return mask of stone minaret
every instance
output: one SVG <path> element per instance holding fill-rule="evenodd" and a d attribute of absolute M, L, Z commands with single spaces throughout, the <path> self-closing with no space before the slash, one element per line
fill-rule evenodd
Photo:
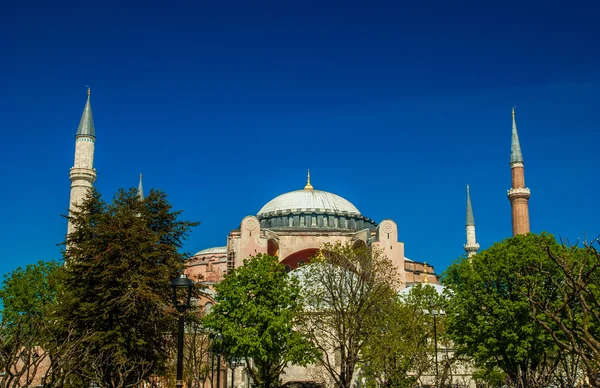
<path fill-rule="evenodd" d="M 512 173 L 512 186 L 508 193 L 508 198 L 511 204 L 512 212 L 512 229 L 513 235 L 525 234 L 530 232 L 530 228 L 528 208 L 528 201 L 530 197 L 530 190 L 525 187 L 524 170 L 524 164 L 519 141 L 515 117 L 515 112 L 513 107 L 512 114 L 512 138 L 510 164 Z"/>
<path fill-rule="evenodd" d="M 144 196 L 144 192 L 142 182 L 142 174 L 140 173 L 138 189 L 138 196 L 139 200 L 143 202 L 145 198 Z"/>
<path fill-rule="evenodd" d="M 471 202 L 470 195 L 470 189 L 468 184 L 467 186 L 467 194 L 466 217 L 466 243 L 464 246 L 464 250 L 466 251 L 469 258 L 476 254 L 480 246 L 476 241 L 475 225 Z"/>
<path fill-rule="evenodd" d="M 71 214 L 77 205 L 82 203 L 96 179 L 96 171 L 93 167 L 94 153 L 95 131 L 90 100 L 90 90 L 88 87 L 88 97 L 77 131 L 75 149 L 74 165 L 70 170 L 71 189 L 70 198 L 69 213 Z M 70 234 L 73 230 L 73 225 L 69 221 L 67 234 Z"/>

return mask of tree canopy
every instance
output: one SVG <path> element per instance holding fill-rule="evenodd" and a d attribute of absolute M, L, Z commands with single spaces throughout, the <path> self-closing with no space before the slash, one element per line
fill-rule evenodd
<path fill-rule="evenodd" d="M 323 367 L 334 384 L 342 388 L 350 387 L 357 367 L 361 360 L 362 353 L 370 338 L 379 334 L 378 329 L 386 314 L 388 305 L 397 297 L 396 291 L 399 287 L 399 279 L 397 271 L 392 262 L 374 247 L 370 248 L 362 244 L 343 244 L 339 242 L 334 244 L 324 244 L 317 256 L 312 259 L 310 264 L 303 266 L 300 271 L 303 285 L 303 295 L 306 299 L 305 310 L 302 315 L 301 327 L 310 337 L 314 345 L 321 351 Z"/>
<path fill-rule="evenodd" d="M 595 386 L 600 385 L 600 254 L 596 248 L 599 244 L 598 238 L 589 243 L 584 241 L 583 246 L 559 246 L 544 241 L 541 247 L 549 258 L 529 267 L 528 276 L 523 277 L 522 282 L 535 319 L 544 329 L 560 349 L 581 362 L 591 384 Z"/>
<path fill-rule="evenodd" d="M 549 333 L 537 323 L 532 313 L 524 284 L 533 278 L 539 279 L 543 274 L 529 271 L 530 268 L 549 261 L 548 255 L 542 247 L 558 245 L 551 235 L 528 234 L 515 236 L 498 243 L 470 258 L 464 258 L 449 267 L 444 276 L 444 284 L 451 290 L 452 296 L 449 300 L 447 321 L 449 333 L 458 346 L 458 352 L 472 357 L 476 364 L 488 370 L 500 369 L 506 373 L 511 383 L 523 386 L 537 386 L 546 383 L 556 367 L 558 354 L 557 349 Z"/>
<path fill-rule="evenodd" d="M 171 337 L 165 334 L 176 332 L 174 312 L 170 299 L 170 282 L 183 268 L 185 256 L 178 251 L 194 222 L 179 221 L 180 211 L 173 211 L 163 192 L 152 189 L 144 200 L 140 200 L 135 189 L 127 191 L 120 189 L 109 204 L 93 189 L 79 208 L 72 212 L 70 218 L 75 230 L 67 237 L 64 255 L 64 291 L 61 295 L 59 318 L 74 327 L 78 336 L 88 336 L 81 345 L 87 350 L 77 373 L 103 387 L 127 387 L 135 385 L 153 373 L 162 373 L 167 358 Z"/>
<path fill-rule="evenodd" d="M 57 278 L 56 273 L 60 266 L 58 262 L 52 261 L 48 262 L 40 261 L 35 264 L 28 264 L 25 269 L 20 267 L 5 276 L 0 289 L 0 306 L 3 306 L 0 316 L 0 369 L 6 372 L 0 378 L 0 386 L 12 386 L 26 380 L 27 386 L 31 383 L 41 363 L 48 357 L 51 350 L 52 333 L 51 320 L 48 315 L 52 313 L 57 292 Z"/>
<path fill-rule="evenodd" d="M 227 357 L 236 357 L 245 359 L 247 369 L 257 386 L 266 388 L 278 386 L 279 376 L 288 363 L 304 365 L 315 360 L 316 352 L 305 335 L 295 329 L 296 317 L 303 307 L 298 280 L 287 275 L 283 265 L 279 264 L 277 257 L 261 254 L 245 260 L 243 266 L 236 268 L 220 283 L 215 286 L 217 293 L 216 299 L 217 303 L 205 319 L 205 325 L 223 337 L 222 342 L 214 341 L 213 345 Z"/>
<path fill-rule="evenodd" d="M 409 292 L 391 300 L 389 304 L 384 306 L 385 310 L 377 326 L 373 328 L 379 334 L 370 337 L 367 341 L 362 356 L 361 368 L 367 380 L 371 379 L 378 382 L 378 386 L 391 387 L 414 387 L 424 372 L 433 370 L 435 353 L 432 313 L 435 308 L 437 315 L 444 306 L 444 300 L 431 285 L 419 284 L 410 288 Z M 438 321 L 438 333 L 441 326 Z M 442 339 L 438 334 L 438 342 Z"/>

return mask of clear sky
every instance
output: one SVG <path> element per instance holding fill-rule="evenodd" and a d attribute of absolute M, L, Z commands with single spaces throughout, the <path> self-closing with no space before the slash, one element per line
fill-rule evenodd
<path fill-rule="evenodd" d="M 600 234 L 599 216 L 600 72 L 598 2 L 516 1 L 499 2 L 399 1 L 248 1 L 142 2 L 124 1 L 32 2 L 8 0 L 0 8 L 0 200 L 2 204 L 0 274 L 39 260 L 59 259 L 67 221 L 59 216 L 67 210 L 76 131 L 86 99 L 86 84 L 91 86 L 96 136 L 97 187 L 108 200 L 118 188 L 138 186 L 138 173 L 144 173 L 144 186 L 164 189 L 175 209 L 183 209 L 185 219 L 200 221 L 184 248 L 188 252 L 226 244 L 227 233 L 277 195 L 303 187 L 310 167 L 314 187 L 344 196 L 365 215 L 379 222 L 387 217 L 397 221 L 407 257 L 435 265 L 438 274 L 462 253 L 465 240 L 465 185 L 470 183 L 478 240 L 483 249 L 511 235 L 510 205 L 506 195 L 510 185 L 511 106 L 515 106 L 525 165 L 526 182 L 531 191 L 530 209 L 532 232 L 547 231 L 571 240 Z"/>

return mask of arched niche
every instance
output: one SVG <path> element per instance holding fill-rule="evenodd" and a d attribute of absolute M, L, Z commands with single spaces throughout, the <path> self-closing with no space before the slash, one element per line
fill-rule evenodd
<path fill-rule="evenodd" d="M 311 258 L 315 256 L 319 250 L 318 248 L 310 248 L 295 252 L 289 255 L 283 260 L 281 262 L 283 265 L 288 266 L 293 270 L 304 264 L 309 263 Z"/>
<path fill-rule="evenodd" d="M 279 256 L 279 246 L 278 242 L 274 239 L 269 239 L 267 245 L 267 254 L 271 256 Z"/>
<path fill-rule="evenodd" d="M 355 249 L 361 248 L 365 248 L 367 247 L 366 243 L 362 240 L 361 239 L 357 239 L 352 243 L 352 247 Z"/>

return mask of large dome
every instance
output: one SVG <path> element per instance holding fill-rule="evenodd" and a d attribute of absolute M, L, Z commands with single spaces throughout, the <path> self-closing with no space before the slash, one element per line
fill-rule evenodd
<path fill-rule="evenodd" d="M 359 210 L 349 201 L 335 194 L 325 191 L 304 189 L 290 192 L 280 195 L 270 201 L 261 208 L 257 215 L 259 217 L 275 213 L 296 212 L 304 211 L 305 212 L 317 212 L 354 215 L 360 215 Z"/>

